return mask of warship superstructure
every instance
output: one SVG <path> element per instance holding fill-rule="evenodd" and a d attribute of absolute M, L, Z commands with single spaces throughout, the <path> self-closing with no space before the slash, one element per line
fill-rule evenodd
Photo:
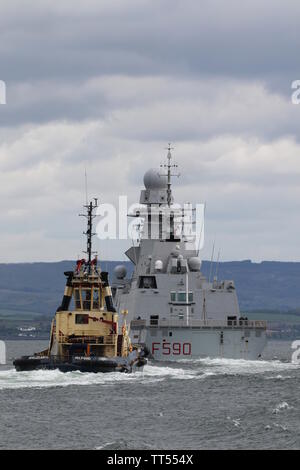
<path fill-rule="evenodd" d="M 166 164 L 157 169 L 148 170 L 144 177 L 145 189 L 141 190 L 140 202 L 141 206 L 133 215 L 143 222 L 139 242 L 125 253 L 134 266 L 133 276 L 128 280 L 125 265 L 120 265 L 115 268 L 115 280 L 113 284 L 113 294 L 116 307 L 120 310 L 125 309 L 129 311 L 130 333 L 132 341 L 148 347 L 153 358 L 160 361 L 208 357 L 255 359 L 259 358 L 266 344 L 266 323 L 262 321 L 251 321 L 240 313 L 234 280 L 207 279 L 202 273 L 197 236 L 184 228 L 185 220 L 181 209 L 174 204 L 172 192 L 172 172 L 175 165 L 172 162 L 171 148 L 169 146 Z M 188 224 L 193 224 L 191 216 Z"/>
<path fill-rule="evenodd" d="M 142 368 L 146 363 L 147 350 L 133 346 L 129 336 L 126 320 L 127 311 L 123 311 L 123 323 L 119 326 L 118 313 L 114 307 L 107 272 L 102 272 L 92 249 L 93 225 L 94 211 L 97 207 L 97 199 L 95 202 L 91 202 L 85 206 L 87 213 L 83 214 L 87 219 L 87 247 L 86 251 L 87 259 L 81 259 L 77 261 L 75 270 L 64 273 L 67 279 L 63 298 L 52 322 L 51 329 L 49 347 L 45 350 L 30 356 L 24 356 L 15 360 L 14 365 L 18 371 L 24 371 L 40 369 L 58 369 L 65 372 L 78 370 L 82 372 L 131 372 L 136 368 Z"/>

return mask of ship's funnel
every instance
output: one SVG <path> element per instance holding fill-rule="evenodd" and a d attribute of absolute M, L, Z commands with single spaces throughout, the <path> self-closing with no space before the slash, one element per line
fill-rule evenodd
<path fill-rule="evenodd" d="M 104 292 L 105 298 L 106 307 L 109 312 L 116 312 L 116 311 L 113 305 L 113 302 L 111 290 L 108 279 L 108 272 L 101 272 L 101 279 L 103 283 Z"/>
<path fill-rule="evenodd" d="M 74 274 L 73 271 L 66 271 L 68 272 L 64 272 L 64 274 L 67 278 L 64 294 L 61 305 L 58 307 L 57 312 L 62 311 L 68 311 L 71 300 L 73 291 L 72 282 Z"/>

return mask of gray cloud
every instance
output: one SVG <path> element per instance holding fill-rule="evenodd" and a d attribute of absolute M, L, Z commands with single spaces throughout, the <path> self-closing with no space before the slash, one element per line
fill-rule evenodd
<path fill-rule="evenodd" d="M 298 22 L 300 7 L 296 0 L 287 0 L 284 5 L 280 0 L 271 0 L 246 2 L 214 0 L 198 2 L 192 0 L 138 1 L 133 0 L 115 1 L 108 5 L 103 2 L 77 2 L 74 8 L 74 2 L 62 0 L 59 5 L 46 1 L 39 5 L 33 0 L 24 1 L 2 1 L 0 22 L 3 40 L 1 46 L 2 66 L 8 80 L 24 80 L 39 77 L 44 79 L 65 77 L 69 79 L 104 74 L 164 74 L 197 76 L 214 75 L 262 78 L 295 71 L 299 45 Z"/>
<path fill-rule="evenodd" d="M 291 105 L 291 81 L 300 78 L 298 63 L 300 2 L 272 0 L 259 1 L 207 0 L 200 2 L 189 0 L 116 0 L 109 2 L 94 0 L 52 2 L 3 0 L 1 4 L 0 79 L 7 81 L 7 105 L 0 105 L 0 209 L 2 214 L 0 240 L 5 248 L 2 261 L 72 258 L 80 252 L 82 224 L 76 216 L 84 199 L 84 167 L 88 169 L 89 195 L 99 195 L 105 202 L 116 202 L 118 194 L 127 194 L 131 202 L 137 201 L 144 171 L 150 166 L 158 166 L 164 157 L 166 141 L 175 142 L 175 155 L 181 168 L 181 186 L 174 188 L 179 201 L 208 201 L 205 256 L 215 235 L 225 258 L 292 259 L 297 257 L 299 195 L 298 185 L 300 169 L 299 120 L 300 106 Z M 124 244 L 101 243 L 103 256 L 121 258 Z"/>

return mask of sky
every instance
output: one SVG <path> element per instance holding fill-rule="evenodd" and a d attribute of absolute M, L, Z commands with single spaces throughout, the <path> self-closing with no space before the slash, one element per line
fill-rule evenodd
<path fill-rule="evenodd" d="M 215 251 L 221 250 L 221 260 L 267 260 L 300 261 L 300 106 L 292 103 L 292 81 L 300 79 L 299 49 L 300 2 L 296 0 L 226 0 L 62 0 L 55 2 L 48 0 L 2 0 L 0 7 L 0 79 L 6 83 L 6 104 L 0 104 L 0 262 L 52 261 L 78 258 L 84 246 L 83 221 L 78 215 L 85 201 L 85 168 L 87 173 L 89 198 L 98 197 L 101 202 L 116 204 L 119 195 L 127 195 L 129 203 L 138 202 L 144 174 L 150 167 L 158 167 L 165 160 L 167 143 L 172 142 L 174 159 L 179 166 L 180 178 L 174 180 L 173 193 L 177 202 L 206 203 L 205 243 L 201 256 L 208 260 L 215 240 Z M 130 241 L 95 241 L 102 259 L 122 260 Z"/>

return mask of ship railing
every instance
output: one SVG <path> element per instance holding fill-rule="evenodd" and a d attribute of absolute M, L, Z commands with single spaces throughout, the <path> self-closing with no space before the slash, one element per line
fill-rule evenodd
<path fill-rule="evenodd" d="M 165 328 L 180 327 L 184 328 L 188 327 L 195 328 L 199 327 L 214 328 L 222 327 L 225 328 L 239 328 L 243 327 L 248 328 L 261 328 L 265 329 L 267 325 L 267 322 L 262 320 L 249 320 L 245 319 L 229 320 L 214 320 L 208 319 L 204 320 L 194 319 L 188 319 L 178 319 L 150 321 L 151 322 L 147 324 L 146 320 L 131 320 L 131 329 L 137 329 L 149 326 L 152 328 Z"/>
<path fill-rule="evenodd" d="M 116 344 L 118 334 L 110 334 L 112 335 L 102 336 L 77 336 L 70 338 L 72 337 L 66 336 L 60 336 L 60 341 L 61 343 L 70 344 L 77 344 L 79 345 L 83 343 L 87 343 L 93 345 L 112 345 Z"/>

